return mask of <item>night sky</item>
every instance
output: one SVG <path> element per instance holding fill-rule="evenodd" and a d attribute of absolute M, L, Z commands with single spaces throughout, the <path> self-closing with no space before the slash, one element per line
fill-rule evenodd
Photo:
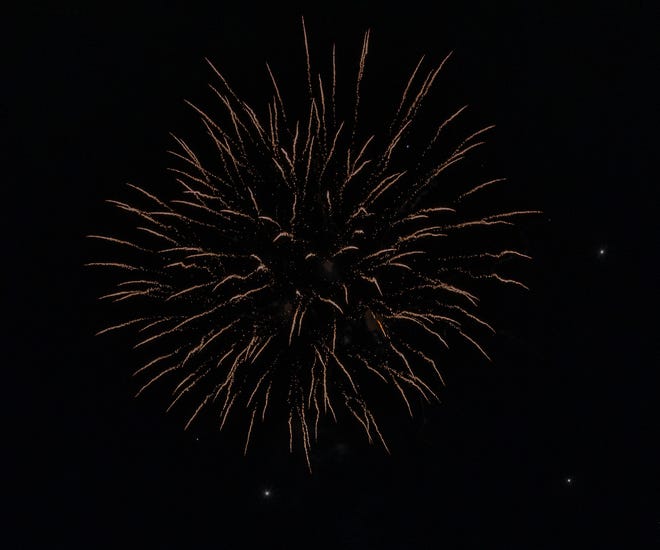
<path fill-rule="evenodd" d="M 337 3 L 259 6 L 246 2 L 175 3 L 129 5 L 71 2 L 48 8 L 24 7 L 3 17 L 2 141 L 4 368 L 5 442 L 5 548 L 212 548 L 481 549 L 658 548 L 660 544 L 659 393 L 657 330 L 657 172 L 654 118 L 658 101 L 651 88 L 658 69 L 657 8 L 643 2 L 581 3 L 571 7 L 545 2 L 420 3 L 355 1 L 350 9 Z M 185 136 L 201 134 L 197 118 L 183 100 L 212 104 L 207 84 L 213 77 L 203 57 L 210 58 L 253 105 L 261 106 L 271 97 L 264 61 L 285 81 L 305 78 L 300 15 L 305 15 L 315 56 L 327 55 L 334 39 L 353 70 L 364 29 L 373 29 L 369 62 L 373 85 L 399 89 L 422 52 L 433 62 L 455 52 L 431 100 L 446 110 L 470 103 L 466 132 L 481 124 L 497 124 L 479 158 L 492 177 L 505 176 L 504 202 L 545 212 L 522 224 L 521 241 L 534 260 L 518 270 L 530 291 L 505 289 L 485 301 L 483 313 L 499 330 L 484 342 L 494 360 L 490 364 L 477 354 L 455 353 L 444 372 L 448 383 L 441 400 L 410 420 L 398 401 L 386 425 L 392 455 L 369 443 L 352 423 L 326 426 L 313 453 L 314 474 L 309 475 L 299 452 L 289 456 L 287 440 L 264 435 L 243 458 L 243 432 L 183 431 L 184 414 L 165 414 L 159 389 L 136 400 L 132 372 L 139 366 L 126 337 L 93 337 L 107 322 L 108 311 L 95 298 L 108 290 L 104 278 L 84 267 L 93 249 L 84 235 L 100 232 L 118 222 L 103 200 L 122 196 L 127 181 L 152 189 L 168 177 L 170 132 Z M 364 95 L 370 110 L 378 112 L 380 94 Z"/>

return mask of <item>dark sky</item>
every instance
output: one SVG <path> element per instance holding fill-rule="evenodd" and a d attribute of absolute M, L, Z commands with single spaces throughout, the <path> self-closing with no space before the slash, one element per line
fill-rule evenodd
<path fill-rule="evenodd" d="M 324 6 L 211 2 L 193 8 L 184 2 L 124 7 L 77 2 L 4 14 L 1 118 L 9 123 L 3 139 L 4 309 L 6 437 L 9 510 L 5 548 L 309 548 L 456 549 L 656 548 L 660 541 L 660 491 L 658 427 L 657 285 L 657 181 L 652 117 L 658 104 L 651 88 L 657 69 L 657 9 L 643 9 L 643 2 L 590 3 L 564 7 L 555 2 L 418 3 L 357 1 L 349 8 L 331 2 Z M 474 121 L 497 124 L 484 157 L 495 176 L 506 174 L 511 203 L 545 211 L 523 230 L 526 249 L 535 259 L 522 272 L 530 292 L 507 292 L 488 305 L 500 331 L 487 344 L 495 360 L 488 365 L 476 356 L 458 358 L 439 405 L 428 406 L 416 419 L 392 422 L 392 456 L 367 443 L 352 426 L 329 427 L 313 455 L 315 472 L 309 476 L 299 455 L 288 455 L 287 442 L 266 438 L 242 458 L 242 435 L 182 432 L 183 416 L 164 415 L 157 397 L 133 400 L 135 358 L 122 338 L 94 338 L 107 314 L 94 298 L 105 291 L 101 278 L 83 268 L 90 250 L 84 236 L 110 224 L 104 199 L 118 195 L 127 180 L 150 187 L 167 176 L 169 132 L 198 133 L 197 121 L 182 99 L 211 102 L 205 83 L 213 78 L 203 58 L 212 58 L 251 102 L 260 105 L 270 97 L 263 64 L 267 59 L 283 80 L 303 76 L 300 14 L 305 14 L 315 53 L 326 54 L 334 38 L 347 62 L 355 63 L 363 30 L 372 28 L 371 61 L 375 84 L 399 86 L 421 52 L 438 61 L 452 49 L 454 56 L 435 100 L 447 109 L 469 102 Z"/>

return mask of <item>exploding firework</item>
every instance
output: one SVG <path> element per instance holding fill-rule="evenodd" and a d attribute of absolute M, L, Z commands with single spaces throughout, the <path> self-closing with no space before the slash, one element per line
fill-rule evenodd
<path fill-rule="evenodd" d="M 143 379 L 138 395 L 159 382 L 170 384 L 172 406 L 188 409 L 187 429 L 206 408 L 216 412 L 221 430 L 232 412 L 240 411 L 246 427 L 245 453 L 257 422 L 265 419 L 270 406 L 287 411 L 290 449 L 299 440 L 310 470 L 310 449 L 323 417 L 353 416 L 371 439 L 387 445 L 366 394 L 389 392 L 412 414 L 411 396 L 433 401 L 443 380 L 437 360 L 452 339 L 462 339 L 487 357 L 475 334 L 493 328 L 478 316 L 478 286 L 485 281 L 525 286 L 493 271 L 496 264 L 508 257 L 528 258 L 516 250 L 490 249 L 490 240 L 478 236 L 531 211 L 506 211 L 484 216 L 466 216 L 463 205 L 502 179 L 474 182 L 448 198 L 438 191 L 441 183 L 459 162 L 481 145 L 489 127 L 474 131 L 438 160 L 437 145 L 446 128 L 464 111 L 464 106 L 435 127 L 414 155 L 403 145 L 414 130 L 417 115 L 447 58 L 422 76 L 423 57 L 411 73 L 390 121 L 377 133 L 363 136 L 358 123 L 361 91 L 370 33 L 366 31 L 351 93 L 353 104 L 345 118 L 340 115 L 334 45 L 327 77 L 312 72 L 307 35 L 303 24 L 306 71 L 306 99 L 298 116 L 288 110 L 273 72 L 266 69 L 275 93 L 262 116 L 238 96 L 220 72 L 209 62 L 219 82 L 211 86 L 225 114 L 213 117 L 193 104 L 214 150 L 206 161 L 185 141 L 175 137 L 178 167 L 171 168 L 180 190 L 167 200 L 148 190 L 130 184 L 139 198 L 134 202 L 108 201 L 135 219 L 130 238 L 90 235 L 123 249 L 119 261 L 91 262 L 126 274 L 115 290 L 101 298 L 132 304 L 131 317 L 98 332 L 131 329 L 138 335 L 135 347 L 146 350 L 149 360 L 134 373 Z M 471 248 L 464 250 L 465 234 L 477 235 Z"/>

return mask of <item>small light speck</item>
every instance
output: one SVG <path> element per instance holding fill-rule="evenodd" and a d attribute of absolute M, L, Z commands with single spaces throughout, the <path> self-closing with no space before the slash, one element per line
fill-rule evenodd
<path fill-rule="evenodd" d="M 263 492 L 263 496 L 266 498 L 270 497 L 271 495 L 271 491 L 269 489 L 265 489 Z"/>
<path fill-rule="evenodd" d="M 606 252 L 606 249 L 604 248 L 600 248 L 598 252 L 598 255 L 601 257 L 605 256 Z"/>
<path fill-rule="evenodd" d="M 568 485 L 572 485 L 574 480 L 573 479 L 572 477 L 567 477 L 565 480 L 566 484 Z"/>

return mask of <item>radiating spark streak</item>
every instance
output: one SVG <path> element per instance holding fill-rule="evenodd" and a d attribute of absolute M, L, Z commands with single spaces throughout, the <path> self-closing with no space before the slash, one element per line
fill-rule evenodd
<path fill-rule="evenodd" d="M 182 215 L 177 213 L 167 212 L 151 212 L 152 215 L 157 216 L 174 218 L 181 221 L 186 222 L 192 225 L 196 225 L 212 229 L 215 229 L 214 225 L 208 224 L 187 216 Z"/>
<path fill-rule="evenodd" d="M 203 407 L 207 404 L 210 397 L 210 394 L 206 396 L 206 397 L 199 405 L 184 427 L 184 430 L 187 430 L 191 424 L 197 416 Z"/>
<path fill-rule="evenodd" d="M 326 138 L 326 132 L 327 126 L 326 119 L 326 115 L 325 96 L 323 87 L 322 78 L 320 74 L 318 74 L 318 87 L 320 96 L 321 108 L 321 119 L 322 123 L 321 125 L 321 129 L 323 133 L 323 140 L 325 144 Z M 334 151 L 334 142 L 332 148 Z M 321 173 L 322 173 L 326 170 L 323 169 Z M 336 138 L 334 141 L 336 142 Z M 328 155 L 328 157 L 332 155 Z M 327 167 L 327 161 L 326 164 Z"/>
<path fill-rule="evenodd" d="M 413 316 L 402 313 L 400 314 L 393 315 L 389 317 L 391 318 L 409 321 L 421 327 L 426 332 L 432 335 L 438 339 L 447 349 L 449 346 L 445 339 L 438 333 L 432 329 L 419 319 Z"/>
<path fill-rule="evenodd" d="M 194 285 L 192 286 L 170 295 L 165 300 L 167 301 L 195 291 L 212 285 L 214 283 L 204 283 L 202 284 Z"/>
<path fill-rule="evenodd" d="M 335 353 L 334 350 L 329 350 L 330 355 L 331 355 L 337 364 L 344 373 L 349 381 L 354 391 L 358 393 L 357 387 L 356 387 L 352 377 L 349 372 L 345 366 L 340 360 Z"/>
<path fill-rule="evenodd" d="M 126 246 L 145 252 L 151 253 L 152 251 L 145 248 L 139 246 L 131 242 L 110 237 L 99 235 L 89 234 L 91 235 L 87 235 L 87 238 L 102 240 L 109 242 Z"/>
<path fill-rule="evenodd" d="M 483 218 L 487 221 L 504 219 L 515 216 L 526 215 L 541 214 L 543 211 L 533 210 L 528 210 L 524 211 L 515 211 L 497 214 Z"/>
<path fill-rule="evenodd" d="M 389 164 L 389 162 L 395 149 L 404 133 L 409 127 L 412 121 L 408 120 L 402 124 L 399 129 L 390 142 L 383 156 L 385 165 Z"/>
<path fill-rule="evenodd" d="M 335 133 L 331 147 L 324 161 L 323 166 L 318 177 L 320 181 L 323 177 L 328 165 L 335 151 L 337 141 L 341 132 L 343 128 L 343 121 Z"/>
<path fill-rule="evenodd" d="M 369 216 L 370 214 L 365 208 L 361 207 L 360 207 L 349 217 L 349 221 L 351 221 L 361 215 L 365 217 Z"/>
<path fill-rule="evenodd" d="M 504 250 L 497 253 L 484 253 L 484 255 L 495 259 L 499 259 L 506 256 L 510 255 L 526 259 L 531 259 L 532 257 L 514 250 Z"/>
<path fill-rule="evenodd" d="M 413 353 L 417 354 L 421 359 L 430 365 L 438 377 L 441 382 L 443 386 L 446 386 L 444 379 L 435 362 L 432 358 L 429 357 L 420 350 L 414 349 L 407 345 L 408 344 L 403 343 L 406 348 Z"/>
<path fill-rule="evenodd" d="M 142 386 L 136 394 L 135 397 L 137 397 L 142 394 L 145 390 L 162 377 L 167 374 L 179 368 L 178 364 L 170 367 L 162 371 L 149 380 L 147 383 Z"/>
<path fill-rule="evenodd" d="M 145 212 L 139 209 L 130 206 L 124 203 L 118 201 L 112 200 L 107 200 L 106 202 L 115 206 L 121 210 L 128 212 L 148 221 L 159 227 L 165 228 L 169 227 L 167 225 L 160 222 Z"/>
<path fill-rule="evenodd" d="M 217 210 L 210 208 L 204 204 L 196 203 L 188 201 L 180 200 L 174 200 L 170 201 L 174 204 L 178 204 L 201 210 L 208 213 L 219 216 Z"/>
<path fill-rule="evenodd" d="M 405 223 L 422 219 L 427 219 L 429 218 L 428 214 L 433 214 L 439 212 L 447 212 L 454 213 L 457 211 L 453 208 L 445 207 L 438 207 L 434 208 L 421 209 L 397 221 L 393 224 L 394 226 Z"/>
<path fill-rule="evenodd" d="M 207 347 L 214 341 L 227 331 L 234 327 L 234 326 L 240 322 L 240 318 L 231 322 L 230 323 L 214 333 L 212 337 L 207 340 L 197 348 L 194 349 L 198 350 L 195 352 L 201 352 Z"/>
<path fill-rule="evenodd" d="M 404 237 L 400 237 L 397 242 L 398 244 L 403 243 L 409 241 L 418 240 L 426 238 L 442 238 L 447 237 L 447 233 L 437 233 L 437 232 L 421 230 L 415 233 Z"/>
<path fill-rule="evenodd" d="M 364 166 L 365 162 L 371 162 L 369 161 L 365 161 L 356 169 L 357 164 L 361 161 L 362 158 L 365 153 L 368 146 L 373 140 L 375 136 L 371 135 L 364 143 L 362 147 L 355 158 L 352 164 L 350 171 L 350 175 L 351 177 L 355 175 L 360 171 L 362 166 Z"/>
<path fill-rule="evenodd" d="M 177 388 L 174 393 L 175 397 L 167 408 L 165 412 L 169 412 L 183 396 L 196 386 L 196 384 L 206 376 L 210 370 L 208 367 L 205 372 L 201 375 L 197 376 L 191 383 L 186 386 L 177 394 L 176 393 L 178 389 L 184 383 L 199 372 L 200 369 L 192 373 L 181 382 Z"/>
<path fill-rule="evenodd" d="M 227 419 L 231 408 L 232 407 L 237 396 L 237 394 L 233 394 L 227 405 L 223 407 L 223 411 L 221 419 L 221 423 L 219 429 L 222 430 Z"/>
<path fill-rule="evenodd" d="M 365 256 L 364 259 L 370 259 L 391 252 L 395 252 L 398 250 L 395 248 L 385 248 L 387 249 L 382 249 L 374 253 Z"/>
<path fill-rule="evenodd" d="M 190 373 L 182 379 L 172 392 L 172 395 L 176 395 L 179 391 L 179 389 L 187 383 L 190 379 L 195 377 L 200 371 L 203 367 L 201 367 L 196 370 Z"/>
<path fill-rule="evenodd" d="M 92 262 L 90 263 L 86 263 L 85 266 L 96 267 L 96 266 L 103 267 L 113 267 L 130 271 L 140 271 L 140 268 L 130 265 L 122 263 L 112 262 Z"/>
<path fill-rule="evenodd" d="M 177 267 L 181 268 L 185 270 L 190 270 L 203 269 L 205 268 L 195 263 L 189 264 L 187 264 L 183 262 L 179 261 L 180 262 L 175 262 L 168 264 L 165 265 L 164 268 L 172 268 Z"/>
<path fill-rule="evenodd" d="M 244 275 L 232 274 L 225 277 L 216 284 L 212 290 L 212 292 L 216 292 L 220 287 L 228 282 L 233 280 L 244 281 L 248 279 L 254 275 L 254 274 L 263 269 L 260 265 L 259 267 L 254 270 L 248 274 Z"/>
<path fill-rule="evenodd" d="M 367 411 L 367 415 L 368 414 L 371 421 L 382 445 L 387 453 L 390 454 L 390 451 L 383 436 L 373 415 L 371 412 Z"/>
<path fill-rule="evenodd" d="M 307 33 L 305 25 L 304 17 L 301 17 L 304 40 L 305 53 L 306 65 L 306 71 L 308 87 L 309 97 L 311 98 L 313 95 L 312 91 L 311 76 L 311 69 L 309 49 Z"/>
<path fill-rule="evenodd" d="M 184 187 L 188 192 L 193 194 L 196 196 L 202 196 L 202 193 L 193 189 L 189 184 L 184 181 L 184 179 L 200 184 L 205 189 L 209 191 L 217 192 L 217 189 L 207 181 L 209 175 L 204 170 L 202 174 L 207 176 L 207 178 L 201 178 L 186 171 L 178 168 L 168 168 L 167 170 L 172 173 L 181 176 L 176 178 L 176 181 Z M 186 160 L 185 157 L 174 151 L 168 151 L 169 154 L 176 158 Z M 206 196 L 217 200 L 221 200 L 218 196 Z"/>
<path fill-rule="evenodd" d="M 433 226 L 426 226 L 415 231 L 409 234 L 404 237 L 399 239 L 399 242 L 403 242 L 418 235 L 425 233 L 430 233 L 434 230 L 443 230 L 445 226 L 435 225 Z"/>
<path fill-rule="evenodd" d="M 364 364 L 366 368 L 378 376 L 382 381 L 386 383 L 388 382 L 386 378 L 377 370 L 368 363 L 364 358 L 357 354 L 357 358 Z"/>
<path fill-rule="evenodd" d="M 280 106 L 280 109 L 283 115 L 284 121 L 286 124 L 286 118 L 284 106 L 276 80 L 274 76 L 268 63 L 266 63 L 267 70 L 268 72 L 276 94 L 276 96 Z"/>
<path fill-rule="evenodd" d="M 148 285 L 155 288 L 167 288 L 163 284 L 155 280 L 140 279 L 138 280 L 131 280 L 125 281 L 118 283 L 117 287 L 122 287 L 130 285 L 136 285 L 143 284 Z"/>
<path fill-rule="evenodd" d="M 376 322 L 380 329 L 384 337 L 389 340 L 389 337 L 385 329 L 383 324 L 378 317 L 374 317 Z"/>
<path fill-rule="evenodd" d="M 497 331 L 489 324 L 457 305 L 453 304 L 442 304 L 436 301 L 436 304 L 441 307 L 445 307 L 450 309 L 454 309 L 461 312 L 462 314 L 471 319 L 490 330 L 493 334 Z"/>
<path fill-rule="evenodd" d="M 296 321 L 302 304 L 299 302 L 295 310 L 293 318 L 292 318 L 288 341 L 289 346 L 291 345 L 293 336 L 294 330 L 296 326 Z"/>
<path fill-rule="evenodd" d="M 175 246 L 177 247 L 168 248 L 159 250 L 159 253 L 164 254 L 164 253 L 179 252 L 200 252 L 204 249 L 202 249 L 198 247 L 187 247 Z"/>
<path fill-rule="evenodd" d="M 429 279 L 429 283 L 416 286 L 412 289 L 417 290 L 429 289 L 434 290 L 444 290 L 453 294 L 459 295 L 467 299 L 473 306 L 477 306 L 478 297 L 467 291 L 440 281 L 434 281 Z"/>
<path fill-rule="evenodd" d="M 115 298 L 112 302 L 118 302 L 135 296 L 146 295 L 151 295 L 154 289 L 148 289 L 144 290 L 128 290 L 120 291 L 109 294 L 103 295 L 99 297 L 100 300 L 105 299 L 111 298 Z"/>
<path fill-rule="evenodd" d="M 139 227 L 135 228 L 141 231 L 146 232 L 152 235 L 167 241 L 173 244 L 177 244 L 177 241 L 167 236 L 160 233 L 149 228 L 141 227 Z"/>
<path fill-rule="evenodd" d="M 486 227 L 500 225 L 510 226 L 514 223 L 502 220 L 488 221 L 484 219 L 482 220 L 478 220 L 460 223 L 454 225 L 446 226 L 445 229 L 461 229 L 479 227 Z"/>
<path fill-rule="evenodd" d="M 474 339 L 467 335 L 462 331 L 458 330 L 459 334 L 460 334 L 467 340 L 471 343 L 490 361 L 492 361 L 490 357 L 488 355 L 483 349 Z"/>
<path fill-rule="evenodd" d="M 315 369 L 317 361 L 315 356 L 310 369 L 310 381 L 308 394 L 307 399 L 307 407 L 309 408 L 311 407 L 312 397 L 316 395 L 316 388 Z"/>
<path fill-rule="evenodd" d="M 370 30 L 367 30 L 364 35 L 358 70 L 358 74 L 356 80 L 354 110 L 353 123 L 353 128 L 351 138 L 351 144 L 348 150 L 352 149 L 355 133 L 357 126 L 359 108 L 360 98 L 360 87 L 364 72 L 366 59 L 368 51 L 369 40 L 370 34 Z"/>
<path fill-rule="evenodd" d="M 230 209 L 223 209 L 218 211 L 219 213 L 224 214 L 231 216 L 239 217 L 245 219 L 249 219 L 247 220 L 253 221 L 253 218 L 245 213 Z"/>
<path fill-rule="evenodd" d="M 289 224 L 293 227 L 296 220 L 296 215 L 298 212 L 297 208 L 298 204 L 298 193 L 294 193 L 293 198 L 293 203 L 291 206 L 291 217 L 289 221 Z"/>
<path fill-rule="evenodd" d="M 176 351 L 157 357 L 138 369 L 133 373 L 133 376 L 136 376 L 143 372 L 152 366 L 158 363 L 175 355 L 179 350 L 177 349 Z"/>
<path fill-rule="evenodd" d="M 369 144 L 371 143 L 375 136 L 371 135 L 365 142 L 355 159 L 351 163 L 351 150 L 347 150 L 346 176 L 340 187 L 340 194 L 343 194 L 345 188 L 353 179 L 361 171 L 372 162 L 371 159 L 366 159 L 360 162 Z"/>
<path fill-rule="evenodd" d="M 398 119 L 402 109 L 407 97 L 408 93 L 418 71 L 425 57 L 426 56 L 422 55 L 410 76 L 402 94 L 399 105 L 398 105 L 394 120 Z"/>
<path fill-rule="evenodd" d="M 229 299 L 229 303 L 231 303 L 244 300 L 250 296 L 261 291 L 270 286 L 270 282 L 257 288 L 252 289 L 243 293 L 236 295 Z"/>
<path fill-rule="evenodd" d="M 143 317 L 124 322 L 119 324 L 113 325 L 103 329 L 95 333 L 96 336 L 112 331 L 119 329 L 139 323 L 146 320 L 151 320 L 147 317 Z"/>
<path fill-rule="evenodd" d="M 443 262 L 462 260 L 480 259 L 489 258 L 497 260 L 510 256 L 514 256 L 518 258 L 531 259 L 531 256 L 512 250 L 505 250 L 494 253 L 488 252 L 482 252 L 474 254 L 451 256 L 447 256 L 443 257 Z"/>
<path fill-rule="evenodd" d="M 529 288 L 521 282 L 516 280 L 512 279 L 505 278 L 496 273 L 490 273 L 482 276 L 488 278 L 493 278 L 504 284 L 512 284 L 518 286 L 527 290 L 529 290 Z"/>
<path fill-rule="evenodd" d="M 395 376 L 391 373 L 390 372 L 391 378 L 391 380 L 397 389 L 400 393 L 404 401 L 409 413 L 412 418 L 413 416 L 412 409 L 409 402 L 405 392 L 401 386 L 400 386 L 396 380 Z"/>
<path fill-rule="evenodd" d="M 466 192 L 460 195 L 456 200 L 459 202 L 479 191 L 494 184 L 506 181 L 506 178 L 497 178 L 485 182 L 480 184 Z"/>
<path fill-rule="evenodd" d="M 425 388 L 428 389 L 428 386 L 421 381 L 414 373 L 409 376 L 397 370 L 385 365 L 385 368 L 392 377 L 394 383 L 398 379 L 413 387 L 422 397 L 426 402 L 430 401 L 424 390 Z M 432 395 L 437 399 L 437 396 L 433 392 L 429 390 Z M 403 388 L 400 387 L 404 396 Z M 410 407 L 408 411 L 412 413 Z"/>
<path fill-rule="evenodd" d="M 434 81 L 442 68 L 451 55 L 451 51 L 436 69 L 430 71 L 426 76 L 424 81 L 420 87 L 419 91 L 414 99 L 410 104 L 407 111 L 402 120 L 401 124 L 404 124 L 408 121 L 414 119 L 419 107 L 431 88 Z"/>
<path fill-rule="evenodd" d="M 476 131 L 463 140 L 454 151 L 455 152 L 451 155 L 462 154 L 476 145 L 481 145 L 483 142 L 478 143 L 469 145 L 467 148 L 463 148 L 476 137 L 481 135 L 489 131 L 495 127 L 495 125 L 490 125 Z"/>
<path fill-rule="evenodd" d="M 414 373 L 405 355 L 401 351 L 397 349 L 391 341 L 389 343 L 390 348 L 395 352 L 395 354 L 399 356 L 405 365 L 407 369 L 412 376 L 414 376 Z"/>
<path fill-rule="evenodd" d="M 406 264 L 399 262 L 387 262 L 386 266 L 387 265 L 401 268 L 412 272 L 415 270 Z"/>
<path fill-rule="evenodd" d="M 256 329 L 253 329 L 253 335 L 250 340 L 247 347 L 245 354 L 245 358 L 244 363 L 250 360 L 252 356 L 260 342 L 260 338 L 256 334 Z"/>
<path fill-rule="evenodd" d="M 304 454 L 309 473 L 312 473 L 312 469 L 309 455 L 310 447 L 309 431 L 306 419 L 304 407 L 298 406 L 298 412 L 301 423 L 301 428 L 303 439 Z"/>
<path fill-rule="evenodd" d="M 435 207 L 433 208 L 429 208 L 423 209 L 418 212 L 423 213 L 431 213 L 444 212 L 448 212 L 455 213 L 456 209 L 448 207 Z"/>
<path fill-rule="evenodd" d="M 381 296 L 383 296 L 383 293 L 376 277 L 369 277 L 361 274 L 361 278 L 370 283 L 374 284 L 380 295 Z"/>
<path fill-rule="evenodd" d="M 271 241 L 274 243 L 280 239 L 283 238 L 287 238 L 293 240 L 294 238 L 293 234 L 289 232 L 281 232 Z"/>
<path fill-rule="evenodd" d="M 263 373 L 256 383 L 246 403 L 246 407 L 249 407 L 254 397 L 258 391 L 262 383 L 270 373 L 270 370 L 267 370 L 267 371 Z"/>
<path fill-rule="evenodd" d="M 302 329 L 302 325 L 303 319 L 307 310 L 306 306 L 305 308 L 304 306 L 299 317 L 298 322 L 298 327 L 297 334 L 299 337 Z"/>
<path fill-rule="evenodd" d="M 336 252 L 332 255 L 333 258 L 350 251 L 359 251 L 359 247 L 352 245 L 348 245 L 341 248 Z"/>
<path fill-rule="evenodd" d="M 247 453 L 248 447 L 249 444 L 253 426 L 256 409 L 253 409 L 251 415 L 250 422 L 248 430 L 245 444 L 244 449 L 244 457 Z"/>
<path fill-rule="evenodd" d="M 269 397 L 272 384 L 271 380 L 267 389 L 264 399 L 261 418 L 262 418 L 262 422 L 265 418 L 266 411 L 269 403 Z"/>
<path fill-rule="evenodd" d="M 266 348 L 272 340 L 273 336 L 270 336 L 261 347 L 257 350 L 255 354 L 252 358 L 251 363 L 254 363 L 261 354 Z"/>
<path fill-rule="evenodd" d="M 334 307 L 343 315 L 344 313 L 342 309 L 337 303 L 330 299 L 319 296 L 317 296 L 318 299 L 323 302 L 331 305 Z"/>
<path fill-rule="evenodd" d="M 330 402 L 327 390 L 327 364 L 317 347 L 313 345 L 316 356 L 322 367 L 323 376 L 322 381 L 323 397 L 324 407 L 327 412 L 327 410 Z"/>
<path fill-rule="evenodd" d="M 199 178 L 184 171 L 172 168 L 168 168 L 169 171 L 183 177 L 175 177 L 175 180 L 184 188 L 183 195 L 191 195 L 198 201 L 196 204 L 206 205 L 208 201 L 217 201 L 222 205 L 226 207 L 227 203 L 222 197 L 216 194 L 211 195 L 194 188 L 191 183 L 186 182 L 183 178 L 187 179 L 191 182 L 200 183 L 206 190 L 217 192 L 217 190 L 202 178 Z M 211 175 L 213 179 L 225 185 L 228 184 L 215 175 Z"/>
<path fill-rule="evenodd" d="M 387 263 L 389 263 L 393 260 L 396 260 L 405 257 L 419 255 L 423 255 L 427 253 L 424 251 L 416 250 L 412 250 L 414 251 L 410 251 L 398 254 L 392 257 L 387 260 Z"/>
<path fill-rule="evenodd" d="M 175 326 L 167 330 L 152 336 L 140 342 L 133 347 L 137 348 L 142 346 L 165 335 L 170 334 L 178 330 L 184 326 L 211 313 L 217 311 L 218 307 L 215 307 L 210 309 L 189 317 L 185 319 L 179 323 Z"/>
<path fill-rule="evenodd" d="M 350 403 L 346 403 L 347 407 L 352 414 L 363 427 L 367 436 L 369 444 L 373 443 L 368 423 L 363 419 L 357 413 L 350 405 Z"/>
<path fill-rule="evenodd" d="M 313 397 L 313 402 L 316 415 L 315 414 L 314 427 L 314 436 L 315 442 L 318 438 L 318 424 L 320 417 L 320 409 L 318 405 L 318 401 L 315 393 Z"/>
<path fill-rule="evenodd" d="M 281 228 L 280 224 L 272 218 L 267 216 L 261 215 L 259 217 L 260 220 L 264 220 L 269 222 L 275 225 L 279 228 Z"/>
<path fill-rule="evenodd" d="M 385 178 L 371 191 L 363 203 L 363 205 L 366 204 L 370 205 L 375 201 L 386 191 L 397 182 L 398 182 L 400 178 L 406 174 L 406 171 L 395 173 L 390 175 Z"/>
<path fill-rule="evenodd" d="M 161 318 L 154 321 L 138 329 L 138 332 L 141 333 L 146 331 L 162 323 L 170 321 L 176 318 L 176 317 L 171 316 L 168 316 Z"/>
<path fill-rule="evenodd" d="M 167 209 L 172 209 L 168 205 L 159 199 L 159 198 L 140 187 L 134 184 L 128 183 L 126 185 L 131 188 L 141 193 L 146 196 L 153 201 L 158 204 L 158 205 Z"/>
<path fill-rule="evenodd" d="M 426 384 L 422 378 L 418 377 L 412 370 L 409 378 L 400 373 L 396 375 L 414 387 L 415 387 L 425 400 L 429 401 L 425 391 L 433 397 L 436 401 L 439 400 L 437 394 Z M 400 343 L 409 351 L 420 357 L 425 361 L 430 364 L 443 384 L 444 386 L 444 381 L 434 361 L 425 355 L 419 350 L 413 348 L 404 342 Z"/>
<path fill-rule="evenodd" d="M 460 115 L 463 111 L 467 109 L 468 105 L 464 105 L 449 117 L 442 122 L 438 127 L 433 137 L 427 145 L 423 153 L 424 157 L 429 151 L 436 142 L 443 130 Z"/>

